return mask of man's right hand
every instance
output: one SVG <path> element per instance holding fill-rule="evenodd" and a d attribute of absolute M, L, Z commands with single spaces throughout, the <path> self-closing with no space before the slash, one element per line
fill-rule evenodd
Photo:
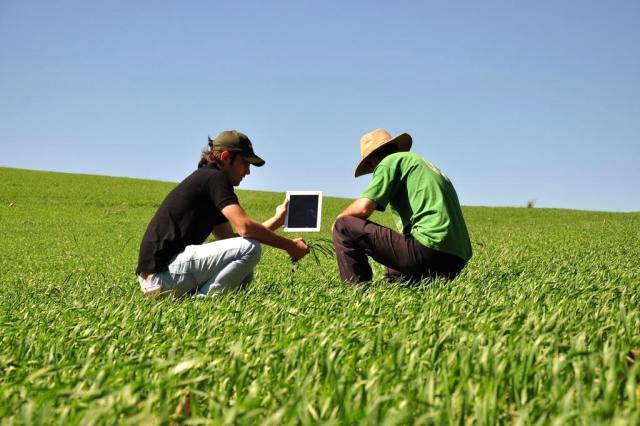
<path fill-rule="evenodd" d="M 287 251 L 291 257 L 293 261 L 297 261 L 304 257 L 305 255 L 309 253 L 309 248 L 305 242 L 302 238 L 296 238 L 291 240 L 293 244 L 291 246 Z"/>

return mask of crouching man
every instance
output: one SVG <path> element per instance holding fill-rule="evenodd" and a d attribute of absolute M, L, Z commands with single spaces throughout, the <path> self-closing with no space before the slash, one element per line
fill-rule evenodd
<path fill-rule="evenodd" d="M 202 296 L 225 290 L 240 288 L 251 281 L 254 269 L 260 258 L 262 243 L 281 249 L 287 252 L 293 260 L 299 260 L 310 251 L 302 238 L 290 239 L 277 235 L 274 231 L 283 225 L 287 207 L 286 202 L 278 206 L 273 217 L 262 224 L 249 217 L 240 205 L 234 189 L 250 171 L 250 165 L 261 166 L 266 162 L 254 153 L 252 145 L 247 136 L 233 130 L 223 132 L 214 139 L 209 138 L 208 148 L 204 150 L 197 169 L 173 189 L 162 203 L 148 226 L 141 244 L 136 273 L 145 296 L 170 295 L 177 297 L 187 294 Z M 216 238 L 215 242 L 203 244 L 210 233 Z M 236 236 L 231 225 L 237 230 Z"/>
<path fill-rule="evenodd" d="M 394 138 L 384 129 L 377 129 L 363 136 L 360 141 L 361 161 L 355 170 L 355 177 L 373 172 L 373 177 L 363 193 L 339 215 L 333 227 L 333 240 L 342 279 L 350 284 L 372 280 L 372 270 L 368 262 L 368 256 L 386 267 L 385 276 L 389 281 L 404 280 L 413 282 L 438 276 L 447 279 L 453 279 L 458 275 L 472 255 L 471 244 L 456 192 L 448 177 L 433 165 L 414 153 L 409 152 L 412 142 L 410 135 L 404 133 Z M 399 233 L 367 220 L 374 210 L 384 211 L 388 204 Z"/>

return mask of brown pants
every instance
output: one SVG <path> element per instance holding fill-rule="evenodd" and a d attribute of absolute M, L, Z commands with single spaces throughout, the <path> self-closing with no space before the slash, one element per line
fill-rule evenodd
<path fill-rule="evenodd" d="M 450 280 L 455 278 L 465 266 L 466 262 L 461 258 L 423 246 L 410 235 L 403 235 L 370 221 L 347 215 L 336 220 L 333 231 L 333 241 L 336 252 L 337 261 L 342 279 L 347 282 L 354 283 L 372 280 L 372 270 L 368 262 L 368 256 L 386 267 L 385 278 L 391 281 L 403 280 L 414 282 L 440 277 Z"/>

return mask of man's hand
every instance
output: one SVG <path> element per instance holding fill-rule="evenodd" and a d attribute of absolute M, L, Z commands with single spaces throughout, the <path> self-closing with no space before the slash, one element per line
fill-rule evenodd
<path fill-rule="evenodd" d="M 309 253 L 309 248 L 305 242 L 302 238 L 296 238 L 291 240 L 293 243 L 287 251 L 291 257 L 293 261 L 297 261 L 304 257 L 305 255 Z"/>
<path fill-rule="evenodd" d="M 285 220 L 286 215 L 288 208 L 288 201 L 286 197 L 282 204 L 278 205 L 275 211 L 275 215 L 263 223 L 263 227 L 264 226 L 272 231 L 275 231 L 283 225 Z"/>
<path fill-rule="evenodd" d="M 278 227 L 282 226 L 284 223 L 288 208 L 289 200 L 285 198 L 285 199 L 282 204 L 278 205 L 276 208 L 274 218 L 276 221 L 278 225 Z"/>

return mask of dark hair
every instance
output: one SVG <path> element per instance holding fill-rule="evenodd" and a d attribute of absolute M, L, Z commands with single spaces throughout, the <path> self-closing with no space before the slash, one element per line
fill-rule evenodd
<path fill-rule="evenodd" d="M 377 150 L 374 151 L 371 155 L 372 158 L 378 158 L 376 159 L 381 160 L 383 159 L 387 156 L 391 154 L 399 152 L 398 146 L 394 143 L 395 144 L 388 144 L 383 146 Z"/>
<path fill-rule="evenodd" d="M 212 166 L 216 168 L 220 169 L 223 163 L 221 156 L 224 151 L 218 150 L 205 149 L 202 152 L 201 158 L 198 164 L 198 168 L 205 166 Z M 229 152 L 230 156 L 230 161 L 232 165 L 235 161 L 238 152 Z"/>

